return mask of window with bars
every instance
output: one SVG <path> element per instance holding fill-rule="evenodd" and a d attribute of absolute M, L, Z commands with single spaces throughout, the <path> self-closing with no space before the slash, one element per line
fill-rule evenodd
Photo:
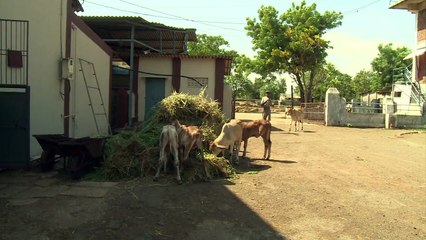
<path fill-rule="evenodd" d="M 207 87 L 208 83 L 208 78 L 195 78 L 195 80 L 191 79 L 188 79 L 188 88 L 191 89 L 200 89 L 204 87 Z"/>

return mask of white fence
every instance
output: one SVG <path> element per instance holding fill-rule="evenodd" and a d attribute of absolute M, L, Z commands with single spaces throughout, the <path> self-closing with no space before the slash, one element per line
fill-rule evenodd
<path fill-rule="evenodd" d="M 407 104 L 409 105 L 396 104 L 390 99 L 386 99 L 382 102 L 373 102 L 373 104 L 366 104 L 353 102 L 348 104 L 343 97 L 342 99 L 337 89 L 332 88 L 327 91 L 325 107 L 325 121 L 327 126 L 342 126 L 365 127 L 401 128 L 425 128 L 426 124 L 426 105 L 422 104 Z"/>

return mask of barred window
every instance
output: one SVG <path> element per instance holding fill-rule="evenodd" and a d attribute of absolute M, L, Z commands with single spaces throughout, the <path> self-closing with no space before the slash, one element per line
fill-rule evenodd
<path fill-rule="evenodd" d="M 188 88 L 193 89 L 199 89 L 203 87 L 207 87 L 208 83 L 208 78 L 195 78 L 195 80 L 191 79 L 188 79 Z"/>
<path fill-rule="evenodd" d="M 403 92 L 394 92 L 394 97 L 401 97 L 401 93 Z"/>

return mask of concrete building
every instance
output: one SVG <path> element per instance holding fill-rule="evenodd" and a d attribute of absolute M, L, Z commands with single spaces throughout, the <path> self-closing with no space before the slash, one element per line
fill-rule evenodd
<path fill-rule="evenodd" d="M 1 0 L 0 5 L 0 156 L 0 167 L 21 167 L 27 165 L 30 159 L 39 156 L 43 150 L 32 135 L 37 134 L 64 134 L 70 137 L 96 136 L 108 134 L 108 117 L 112 51 L 75 13 L 82 10 L 79 0 L 64 0 L 60 1 L 42 0 Z M 100 94 L 106 110 L 102 120 L 95 121 L 91 107 L 99 106 L 101 102 Z M 95 86 L 97 78 L 99 85 L 98 93 L 88 93 L 86 85 Z M 96 71 L 96 79 L 92 75 Z M 93 96 L 91 102 L 88 96 Z"/>
<path fill-rule="evenodd" d="M 200 56 L 178 55 L 159 55 L 153 54 L 151 55 L 141 55 L 139 58 L 139 69 L 145 73 L 140 73 L 138 77 L 138 95 L 139 100 L 138 105 L 139 119 L 145 119 L 145 117 L 153 106 L 164 98 L 168 96 L 174 91 L 195 95 L 199 94 L 201 89 L 205 87 L 205 97 L 209 99 L 218 101 L 221 105 L 223 111 L 230 119 L 232 115 L 232 91 L 230 87 L 224 83 L 224 76 L 230 74 L 230 66 L 232 59 L 231 57 L 217 56 Z M 146 73 L 154 73 L 155 75 Z"/>
<path fill-rule="evenodd" d="M 187 43 L 196 40 L 195 29 L 177 28 L 168 26 L 158 23 L 149 22 L 139 17 L 85 16 L 81 18 L 114 50 L 113 57 L 116 64 L 129 69 L 117 68 L 117 74 L 113 74 L 112 87 L 113 96 L 112 107 L 112 127 L 118 128 L 143 120 L 153 105 L 169 95 L 174 91 L 192 94 L 198 94 L 200 88 L 198 82 L 206 87 L 206 97 L 219 102 L 225 114 L 231 119 L 233 113 L 231 88 L 224 83 L 225 76 L 230 74 L 232 57 L 223 56 L 188 56 L 187 51 Z"/>
<path fill-rule="evenodd" d="M 415 35 L 417 39 L 414 39 L 415 45 L 411 54 L 409 54 L 405 59 L 412 59 L 412 68 L 410 72 L 406 72 L 401 75 L 407 75 L 409 76 L 404 76 L 411 86 L 410 97 L 409 101 L 404 101 L 404 104 L 409 104 L 414 101 L 420 104 L 424 104 L 426 97 L 426 1 L 422 0 L 391 0 L 389 9 L 399 9 L 406 10 L 416 15 L 415 20 L 416 18 L 415 24 L 417 31 Z M 405 83 L 398 83 L 393 94 L 397 93 L 397 100 L 402 101 L 406 98 L 403 96 L 408 94 L 404 92 L 406 88 L 407 81 L 402 81 Z"/>

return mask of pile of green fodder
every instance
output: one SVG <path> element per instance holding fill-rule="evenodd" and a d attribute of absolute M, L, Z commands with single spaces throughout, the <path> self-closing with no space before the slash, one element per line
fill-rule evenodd
<path fill-rule="evenodd" d="M 105 152 L 104 163 L 100 171 L 104 175 L 104 179 L 113 180 L 129 179 L 153 175 L 157 168 L 159 156 L 159 138 L 163 126 L 169 124 L 171 119 L 178 119 L 181 124 L 199 126 L 203 133 L 203 156 L 207 163 L 207 169 L 212 177 L 229 177 L 234 174 L 234 170 L 228 160 L 208 153 L 208 144 L 217 137 L 226 119 L 220 107 L 218 102 L 208 100 L 204 96 L 204 91 L 201 91 L 199 95 L 190 95 L 183 93 L 174 93 L 155 106 L 147 118 L 138 129 L 130 130 L 124 130 L 108 139 L 105 146 Z M 191 153 L 187 163 L 184 163 L 185 168 L 182 176 L 184 181 L 201 181 L 206 180 L 206 176 L 203 165 L 201 163 L 201 155 L 199 151 L 193 150 Z M 168 172 L 173 173 L 177 172 L 174 169 Z"/>

